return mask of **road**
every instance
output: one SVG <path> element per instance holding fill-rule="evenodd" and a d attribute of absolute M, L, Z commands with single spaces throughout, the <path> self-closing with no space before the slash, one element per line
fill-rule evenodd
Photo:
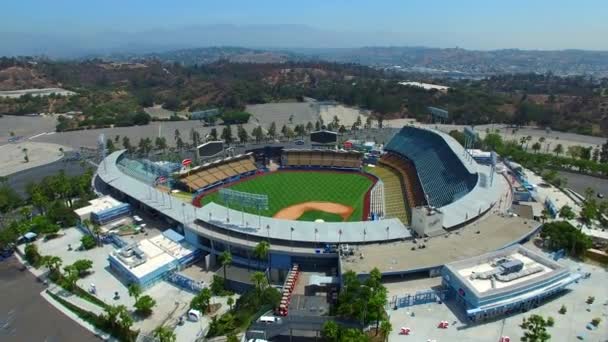
<path fill-rule="evenodd" d="M 0 317 L 0 341 L 7 342 L 20 342 L 24 341 L 33 342 L 92 342 L 99 341 L 93 334 L 63 314 L 41 297 L 40 293 L 44 288 L 29 271 L 20 271 L 21 265 L 14 256 L 4 261 L 0 262 Z"/>
<path fill-rule="evenodd" d="M 569 172 L 559 171 L 559 175 L 567 178 L 568 180 L 567 186 L 578 193 L 584 196 L 585 189 L 588 187 L 592 188 L 596 193 L 601 193 L 608 196 L 608 179 L 601 178 Z"/>

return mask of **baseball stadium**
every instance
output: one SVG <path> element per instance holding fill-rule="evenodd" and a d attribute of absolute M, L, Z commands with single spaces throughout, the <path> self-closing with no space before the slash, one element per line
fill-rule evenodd
<path fill-rule="evenodd" d="M 95 181 L 96 189 L 164 220 L 190 244 L 200 251 L 206 267 L 216 266 L 220 253 L 230 250 L 233 266 L 248 270 L 255 269 L 266 271 L 273 281 L 281 282 L 296 265 L 302 270 L 330 273 L 338 277 L 346 271 L 353 271 L 363 278 L 377 267 L 387 281 L 413 275 L 440 276 L 444 265 L 498 251 L 526 241 L 540 229 L 541 223 L 506 214 L 514 197 L 507 176 L 497 171 L 495 155 L 490 163 L 478 164 L 463 146 L 449 135 L 437 130 L 406 125 L 400 129 L 382 129 L 386 143 L 363 149 L 340 143 L 338 133 L 323 131 L 311 133 L 309 141 L 296 145 L 272 143 L 267 146 L 242 146 L 238 149 L 217 148 L 222 142 L 212 142 L 199 146 L 197 158 L 179 163 L 144 160 L 129 156 L 125 150 L 111 153 L 100 163 Z M 270 245 L 267 258 L 256 257 L 255 248 L 263 240 Z M 206 152 L 204 151 L 207 144 L 215 145 Z"/>

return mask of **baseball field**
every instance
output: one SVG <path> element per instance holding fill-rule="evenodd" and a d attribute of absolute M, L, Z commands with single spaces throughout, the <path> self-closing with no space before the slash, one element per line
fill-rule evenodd
<path fill-rule="evenodd" d="M 364 210 L 366 193 L 374 183 L 371 179 L 361 174 L 353 173 L 314 171 L 278 171 L 253 178 L 231 186 L 230 189 L 245 192 L 269 195 L 269 208 L 259 213 L 264 216 L 311 221 L 319 219 L 326 221 L 361 221 Z M 202 199 L 202 205 L 213 202 L 223 205 L 217 192 L 206 195 Z M 255 209 L 230 206 L 235 209 L 257 214 Z"/>

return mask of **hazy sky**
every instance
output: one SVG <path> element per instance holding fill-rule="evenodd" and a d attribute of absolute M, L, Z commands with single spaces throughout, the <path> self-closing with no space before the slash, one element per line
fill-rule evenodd
<path fill-rule="evenodd" d="M 304 1 L 282 0 L 214 0 L 14 0 L 3 1 L 0 19 L 0 32 L 39 33 L 75 33 L 86 34 L 113 31 L 135 32 L 160 29 L 177 29 L 192 26 L 216 24 L 251 25 L 297 24 L 310 26 L 317 29 L 347 33 L 375 33 L 403 34 L 404 39 L 395 39 L 395 45 L 422 45 L 442 47 L 458 46 L 478 49 L 503 48 L 524 48 L 553 49 L 578 48 L 608 50 L 608 0 L 381 0 L 377 1 L 309 0 Z"/>

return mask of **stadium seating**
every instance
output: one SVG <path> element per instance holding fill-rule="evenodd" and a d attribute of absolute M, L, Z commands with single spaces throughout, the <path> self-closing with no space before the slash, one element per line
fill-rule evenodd
<path fill-rule="evenodd" d="M 379 164 L 374 168 L 369 170 L 369 172 L 379 178 L 384 183 L 384 205 L 385 209 L 384 216 L 386 218 L 399 218 L 405 225 L 409 225 L 409 216 L 410 218 L 409 207 L 404 197 L 403 187 L 401 177 L 399 173 L 391 168 L 381 164 Z"/>
<path fill-rule="evenodd" d="M 329 150 L 284 150 L 282 156 L 282 167 L 287 168 L 300 168 L 315 167 L 328 168 L 351 169 L 360 169 L 362 165 L 362 154 L 358 152 Z"/>
<path fill-rule="evenodd" d="M 379 165 L 384 165 L 399 174 L 402 183 L 402 190 L 405 194 L 410 207 L 417 207 L 426 204 L 426 202 L 423 190 L 417 177 L 416 170 L 411 162 L 397 155 L 389 153 L 382 156 L 379 161 Z"/>
<path fill-rule="evenodd" d="M 396 155 L 400 156 L 403 161 L 411 161 L 414 167 L 429 204 L 436 207 L 441 207 L 451 203 L 472 190 L 477 182 L 477 175 L 469 172 L 455 153 L 441 136 L 431 131 L 412 127 L 403 127 L 385 147 L 386 151 L 392 152 L 392 155 L 385 160 L 389 163 L 396 163 Z M 412 170 L 405 170 L 405 175 L 412 174 Z M 413 196 L 416 201 L 419 195 L 414 191 Z"/>
<path fill-rule="evenodd" d="M 215 162 L 201 165 L 179 175 L 180 182 L 186 186 L 190 192 L 208 189 L 225 182 L 233 180 L 238 177 L 253 174 L 257 169 L 252 157 L 249 155 L 242 155 L 234 157 L 223 159 Z"/>

